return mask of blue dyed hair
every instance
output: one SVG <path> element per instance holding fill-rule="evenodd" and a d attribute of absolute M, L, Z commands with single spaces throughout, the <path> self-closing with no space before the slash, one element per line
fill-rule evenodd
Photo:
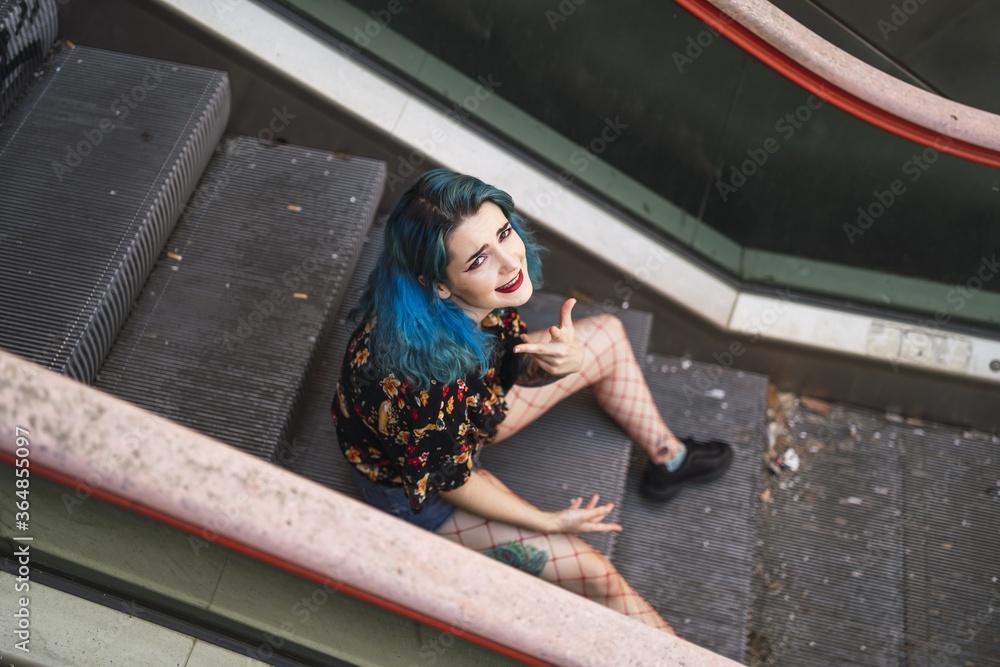
<path fill-rule="evenodd" d="M 535 286 L 541 286 L 540 248 L 526 222 L 514 209 L 513 201 L 508 194 L 473 177 L 439 169 L 426 173 L 402 196 L 386 222 L 384 248 L 371 274 L 359 304 L 351 313 L 351 317 L 377 320 L 371 335 L 370 348 L 378 367 L 410 381 L 417 387 L 427 388 L 433 379 L 447 384 L 463 377 L 485 372 L 494 349 L 495 338 L 481 330 L 461 308 L 437 295 L 436 282 L 446 282 L 448 259 L 446 241 L 450 233 L 465 219 L 476 214 L 484 203 L 491 202 L 500 208 L 525 245 L 528 275 Z"/>

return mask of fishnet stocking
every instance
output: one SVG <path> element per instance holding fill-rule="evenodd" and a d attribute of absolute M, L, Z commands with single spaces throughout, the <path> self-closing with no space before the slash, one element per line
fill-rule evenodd
<path fill-rule="evenodd" d="M 438 534 L 474 550 L 483 551 L 514 542 L 543 551 L 548 556 L 540 577 L 658 629 L 673 633 L 673 629 L 623 578 L 609 560 L 576 535 L 559 533 L 541 534 L 504 523 L 485 519 L 458 508 L 450 520 L 438 530 Z M 481 474 L 495 485 L 525 502 L 495 477 L 481 470 Z"/>
<path fill-rule="evenodd" d="M 623 326 L 618 318 L 606 314 L 574 321 L 575 331 L 584 348 L 584 363 L 580 371 L 543 387 L 530 387 L 514 386 L 506 395 L 508 410 L 493 442 L 497 442 L 520 430 L 561 400 L 586 386 L 590 386 L 599 405 L 617 422 L 633 441 L 639 444 L 655 462 L 661 462 L 670 458 L 662 441 L 672 435 L 662 418 L 652 398 Z"/>

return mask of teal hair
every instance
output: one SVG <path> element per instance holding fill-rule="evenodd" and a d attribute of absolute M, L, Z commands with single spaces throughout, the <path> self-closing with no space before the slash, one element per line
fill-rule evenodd
<path fill-rule="evenodd" d="M 425 173 L 401 198 L 386 222 L 384 246 L 358 305 L 351 313 L 352 318 L 375 319 L 369 346 L 377 366 L 382 371 L 395 373 L 424 389 L 433 381 L 450 383 L 460 378 L 485 372 L 494 349 L 495 338 L 482 330 L 454 303 L 440 298 L 435 287 L 437 282 L 447 282 L 446 269 L 448 262 L 446 243 L 448 236 L 463 220 L 476 214 L 484 203 L 491 202 L 500 208 L 524 244 L 529 277 L 535 286 L 541 286 L 540 248 L 526 222 L 514 209 L 513 201 L 508 194 L 473 177 L 439 169 Z"/>

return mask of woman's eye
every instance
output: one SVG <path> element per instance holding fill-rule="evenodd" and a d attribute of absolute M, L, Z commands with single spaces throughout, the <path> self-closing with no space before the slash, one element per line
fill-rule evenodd
<path fill-rule="evenodd" d="M 471 270 L 476 268 L 484 262 L 486 257 L 485 255 L 481 255 L 472 262 L 467 270 Z"/>
<path fill-rule="evenodd" d="M 508 237 L 512 232 L 512 228 L 508 225 L 501 233 L 499 238 L 502 241 Z"/>

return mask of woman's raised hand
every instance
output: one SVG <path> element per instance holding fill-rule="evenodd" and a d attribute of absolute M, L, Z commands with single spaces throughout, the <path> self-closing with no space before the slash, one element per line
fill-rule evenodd
<path fill-rule="evenodd" d="M 622 531 L 621 525 L 613 523 L 604 523 L 604 520 L 614 507 L 614 503 L 608 503 L 602 506 L 597 505 L 600 496 L 594 494 L 586 506 L 582 506 L 582 497 L 575 498 L 568 509 L 553 513 L 553 529 L 548 532 L 567 533 L 599 532 Z"/>
<path fill-rule="evenodd" d="M 562 376 L 579 371 L 583 363 L 583 347 L 576 337 L 571 315 L 577 299 L 570 298 L 564 303 L 561 310 L 560 325 L 521 335 L 522 343 L 513 348 L 514 353 L 525 353 L 530 355 L 541 369 L 553 375 Z"/>

